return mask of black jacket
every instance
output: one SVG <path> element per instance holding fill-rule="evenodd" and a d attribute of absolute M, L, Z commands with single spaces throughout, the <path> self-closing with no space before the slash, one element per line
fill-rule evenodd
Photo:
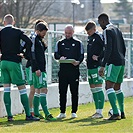
<path fill-rule="evenodd" d="M 121 32 L 118 28 L 111 24 L 110 24 L 106 26 L 108 27 L 106 28 L 103 33 L 104 37 L 105 49 L 105 53 L 104 58 L 102 62 L 102 66 L 104 67 L 107 63 L 107 65 L 112 64 L 117 65 L 115 66 L 125 65 L 125 55 L 126 49 L 123 37 Z"/>
<path fill-rule="evenodd" d="M 42 42 L 42 37 L 41 39 L 38 35 L 32 37 L 32 41 L 33 45 L 32 43 L 31 54 L 31 60 L 32 72 L 36 72 L 34 71 L 39 70 L 42 72 L 46 72 L 46 65 L 45 54 L 45 50 L 48 48 L 46 47 L 45 46 L 43 40 Z"/>
<path fill-rule="evenodd" d="M 21 39 L 26 42 L 28 47 L 30 48 L 32 45 L 32 43 L 30 39 L 19 29 L 12 26 L 8 26 L 4 28 L 0 31 L 0 48 L 2 55 L 1 60 L 3 60 L 12 61 L 17 63 L 21 62 L 21 57 L 16 54 L 20 54 L 20 48 L 21 44 L 20 43 Z"/>
<path fill-rule="evenodd" d="M 104 44 L 102 39 L 102 35 L 99 35 L 101 34 L 97 32 L 95 33 L 91 36 L 88 37 L 87 53 L 87 61 L 86 59 L 87 63 L 87 68 L 89 69 L 93 69 L 99 67 L 101 64 L 101 60 L 103 57 Z M 98 61 L 93 60 L 92 57 L 94 55 L 99 56 L 98 59 Z"/>
<path fill-rule="evenodd" d="M 76 61 L 80 61 L 80 63 L 83 61 L 84 57 L 84 51 L 82 43 L 79 40 L 72 37 L 73 38 L 67 39 L 63 39 L 58 41 L 55 48 L 55 52 L 54 55 L 55 59 L 59 60 L 61 56 L 67 57 L 67 59 L 75 59 Z M 79 68 L 79 64 L 78 66 L 75 66 L 71 64 L 65 63 L 61 63 L 60 66 L 61 69 L 66 69 L 66 70 L 75 68 L 75 67 Z"/>

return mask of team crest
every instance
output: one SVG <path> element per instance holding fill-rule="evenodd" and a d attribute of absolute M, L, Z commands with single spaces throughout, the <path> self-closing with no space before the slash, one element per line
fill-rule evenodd
<path fill-rule="evenodd" d="M 72 46 L 75 46 L 75 44 L 72 44 Z"/>

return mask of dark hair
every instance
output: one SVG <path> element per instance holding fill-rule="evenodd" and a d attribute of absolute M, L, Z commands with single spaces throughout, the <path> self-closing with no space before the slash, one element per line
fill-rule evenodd
<path fill-rule="evenodd" d="M 106 20 L 104 21 L 109 22 L 109 16 L 107 14 L 103 13 L 99 15 L 98 18 L 100 20 Z"/>
<path fill-rule="evenodd" d="M 91 28 L 96 27 L 96 23 L 94 21 L 90 21 L 86 24 L 85 29 L 87 31 L 91 29 Z"/>
<path fill-rule="evenodd" d="M 39 20 L 36 20 L 35 25 L 35 31 L 36 29 L 37 24 L 41 22 L 45 22 L 45 21 L 41 19 L 37 19 Z"/>
<path fill-rule="evenodd" d="M 40 22 L 36 25 L 36 30 L 42 31 L 45 30 L 47 31 L 48 29 L 47 24 L 48 23 Z"/>

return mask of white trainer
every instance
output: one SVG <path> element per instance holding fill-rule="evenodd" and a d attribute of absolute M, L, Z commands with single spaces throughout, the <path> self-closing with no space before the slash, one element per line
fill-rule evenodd
<path fill-rule="evenodd" d="M 71 118 L 76 118 L 77 116 L 77 114 L 76 113 L 72 113 L 71 116 Z"/>
<path fill-rule="evenodd" d="M 65 113 L 61 113 L 55 118 L 59 119 L 66 118 L 66 114 Z"/>
<path fill-rule="evenodd" d="M 98 113 L 96 113 L 92 115 L 91 118 L 96 119 L 103 118 L 103 115 Z"/>

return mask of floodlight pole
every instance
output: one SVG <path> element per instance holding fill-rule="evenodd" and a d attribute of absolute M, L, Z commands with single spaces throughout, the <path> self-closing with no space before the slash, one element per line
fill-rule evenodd
<path fill-rule="evenodd" d="M 76 5 L 80 4 L 79 0 L 71 0 L 71 2 L 73 10 L 73 28 L 75 25 L 75 5 Z"/>

